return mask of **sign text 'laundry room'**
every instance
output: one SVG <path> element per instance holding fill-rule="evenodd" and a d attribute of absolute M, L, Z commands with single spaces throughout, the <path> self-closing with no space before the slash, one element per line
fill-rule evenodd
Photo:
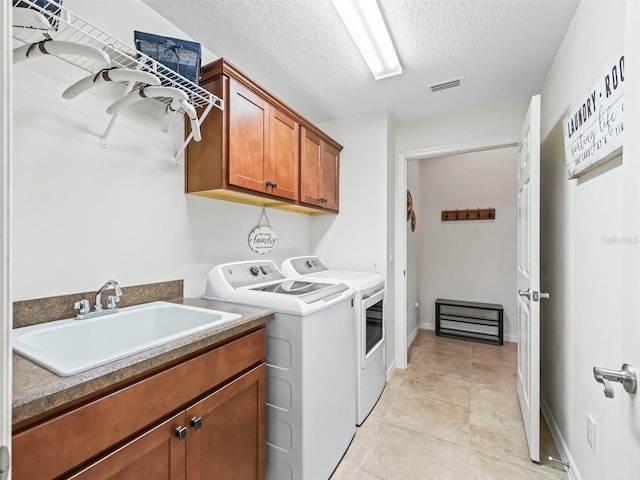
<path fill-rule="evenodd" d="M 571 109 L 563 121 L 564 133 L 565 156 L 568 178 L 576 178 L 618 155 L 621 151 L 623 144 L 624 118 L 624 83 L 625 79 L 624 60 L 624 54 L 616 55 L 616 60 L 607 66 L 588 93 L 584 95 L 575 107 Z"/>

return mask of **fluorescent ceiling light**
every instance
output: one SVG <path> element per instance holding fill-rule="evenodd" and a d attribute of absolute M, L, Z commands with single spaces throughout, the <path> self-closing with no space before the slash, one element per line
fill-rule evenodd
<path fill-rule="evenodd" d="M 373 74 L 376 80 L 402 73 L 402 69 L 387 29 L 378 6 L 376 0 L 331 0 Z"/>

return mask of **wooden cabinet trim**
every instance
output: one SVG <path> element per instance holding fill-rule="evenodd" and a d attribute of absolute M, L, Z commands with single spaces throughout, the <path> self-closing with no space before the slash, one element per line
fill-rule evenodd
<path fill-rule="evenodd" d="M 201 83 L 204 83 L 222 75 L 230 76 L 240 82 L 266 100 L 275 107 L 293 118 L 297 122 L 321 137 L 327 143 L 331 145 L 340 152 L 343 148 L 340 144 L 330 137 L 311 122 L 291 108 L 277 97 L 262 88 L 246 75 L 230 63 L 225 58 L 221 58 L 201 68 Z"/>
<path fill-rule="evenodd" d="M 25 479 L 33 480 L 55 478 L 154 423 L 159 419 L 185 406 L 196 398 L 252 366 L 265 360 L 265 329 L 254 332 L 242 337 L 108 395 L 30 428 L 13 436 L 13 475 L 16 480 Z"/>

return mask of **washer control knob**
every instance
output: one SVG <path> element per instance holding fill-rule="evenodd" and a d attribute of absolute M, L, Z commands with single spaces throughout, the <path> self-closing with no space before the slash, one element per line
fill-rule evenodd
<path fill-rule="evenodd" d="M 311 261 L 312 260 L 307 260 L 305 264 L 307 268 L 312 268 L 313 266 L 313 265 Z"/>
<path fill-rule="evenodd" d="M 258 275 L 260 272 L 259 268 L 256 266 L 252 266 L 250 269 L 250 273 L 254 276 L 258 276 Z"/>

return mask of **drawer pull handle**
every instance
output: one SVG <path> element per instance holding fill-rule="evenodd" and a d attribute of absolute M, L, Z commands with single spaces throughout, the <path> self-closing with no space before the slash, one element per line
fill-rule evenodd
<path fill-rule="evenodd" d="M 176 437 L 181 441 L 185 440 L 187 435 L 187 428 L 183 426 L 179 426 L 181 427 L 177 427 L 175 431 Z"/>
<path fill-rule="evenodd" d="M 200 417 L 195 417 L 191 419 L 191 426 L 193 429 L 194 430 L 199 430 L 202 426 L 202 418 Z"/>

